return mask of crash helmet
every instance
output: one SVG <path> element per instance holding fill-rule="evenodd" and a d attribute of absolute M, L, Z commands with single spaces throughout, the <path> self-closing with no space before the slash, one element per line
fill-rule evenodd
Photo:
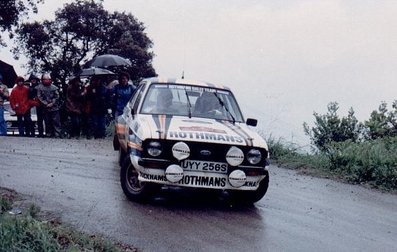
<path fill-rule="evenodd" d="M 166 107 L 171 105 L 172 103 L 173 95 L 170 89 L 166 88 L 162 89 L 158 89 L 157 104 L 160 107 Z"/>

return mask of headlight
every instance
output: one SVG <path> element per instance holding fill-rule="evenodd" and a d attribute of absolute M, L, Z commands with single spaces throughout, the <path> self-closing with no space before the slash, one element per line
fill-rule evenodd
<path fill-rule="evenodd" d="M 190 155 L 190 149 L 188 145 L 186 143 L 182 142 L 178 142 L 173 145 L 172 150 L 173 156 L 178 160 L 182 160 L 188 158 Z"/>
<path fill-rule="evenodd" d="M 261 160 L 262 156 L 260 151 L 256 149 L 251 149 L 247 154 L 247 159 L 249 163 L 254 165 L 258 164 Z"/>
<path fill-rule="evenodd" d="M 242 150 L 234 146 L 232 146 L 229 150 L 226 155 L 226 159 L 228 163 L 232 166 L 238 166 L 243 162 L 244 158 L 244 154 Z"/>
<path fill-rule="evenodd" d="M 155 157 L 159 156 L 162 152 L 162 147 L 160 143 L 160 142 L 153 141 L 148 144 L 148 148 L 147 151 L 151 156 Z"/>

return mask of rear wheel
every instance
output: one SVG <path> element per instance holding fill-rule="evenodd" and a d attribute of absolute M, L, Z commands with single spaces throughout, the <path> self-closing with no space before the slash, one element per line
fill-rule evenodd
<path fill-rule="evenodd" d="M 231 199 L 237 203 L 244 204 L 252 204 L 258 201 L 263 198 L 267 191 L 269 183 L 269 174 L 267 171 L 266 177 L 261 181 L 259 186 L 257 190 L 253 191 L 241 191 L 233 190 L 229 191 L 229 195 L 231 196 Z"/>
<path fill-rule="evenodd" d="M 139 202 L 145 201 L 151 198 L 155 193 L 159 187 L 155 184 L 144 182 L 139 181 L 138 177 L 139 173 L 131 163 L 130 158 L 127 156 L 124 161 L 122 167 L 121 165 L 120 178 L 121 186 L 125 195 L 131 200 Z"/>

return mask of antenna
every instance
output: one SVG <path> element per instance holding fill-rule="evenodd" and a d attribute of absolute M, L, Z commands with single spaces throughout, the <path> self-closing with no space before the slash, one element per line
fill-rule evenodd
<path fill-rule="evenodd" d="M 181 79 L 184 79 L 184 71 L 182 71 L 182 75 Z"/>

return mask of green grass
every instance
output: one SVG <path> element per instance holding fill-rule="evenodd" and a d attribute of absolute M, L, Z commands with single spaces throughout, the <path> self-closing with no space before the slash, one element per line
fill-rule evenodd
<path fill-rule="evenodd" d="M 0 216 L 0 251 L 16 251 L 20 252 L 41 251 L 66 251 L 70 252 L 77 251 L 136 251 L 136 249 L 114 243 L 100 236 L 92 235 L 88 235 L 62 225 L 56 221 L 47 220 L 43 217 L 39 218 L 40 208 L 34 205 L 31 205 L 23 209 L 23 213 L 19 215 L 11 215 L 9 212 L 12 206 L 16 193 L 9 190 L 1 189 L 0 202 L 1 211 Z"/>
<path fill-rule="evenodd" d="M 330 177 L 343 180 L 343 181 L 356 184 L 364 184 L 376 188 L 393 191 L 397 190 L 397 137 L 393 137 L 361 142 L 362 143 L 353 143 L 348 141 L 340 143 L 333 143 L 328 146 L 326 151 L 309 153 L 303 152 L 295 145 L 271 138 L 267 140 L 269 146 L 271 159 L 276 163 L 282 166 L 289 168 L 303 170 L 308 174 Z"/>

